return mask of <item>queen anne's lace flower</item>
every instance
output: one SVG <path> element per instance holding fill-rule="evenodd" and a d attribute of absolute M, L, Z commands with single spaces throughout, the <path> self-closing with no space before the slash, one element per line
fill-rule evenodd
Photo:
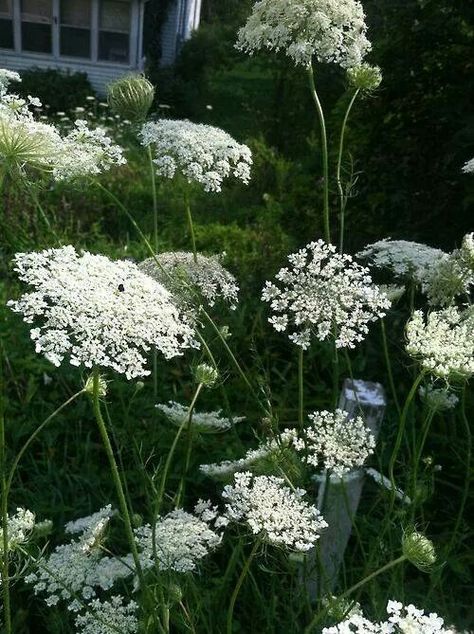
<path fill-rule="evenodd" d="M 409 355 L 419 360 L 423 369 L 443 379 L 469 378 L 474 372 L 474 313 L 472 309 L 461 311 L 454 307 L 450 307 L 439 311 L 434 311 L 428 314 L 426 319 L 421 311 L 415 311 L 406 328 L 407 343 L 406 348 Z"/>
<path fill-rule="evenodd" d="M 335 626 L 324 628 L 321 634 L 439 634 L 456 634 L 452 629 L 445 628 L 443 619 L 435 613 L 426 614 L 423 610 L 417 608 L 412 604 L 405 606 L 402 603 L 394 601 L 389 601 L 386 609 L 388 617 L 386 621 L 380 622 L 373 622 L 358 614 L 354 614 L 342 622 Z"/>
<path fill-rule="evenodd" d="M 374 285 L 367 269 L 355 263 L 349 255 L 338 255 L 333 245 L 328 245 L 321 240 L 311 243 L 296 253 L 287 257 L 292 268 L 283 268 L 277 273 L 276 278 L 280 285 L 267 282 L 262 294 L 262 300 L 270 303 L 273 314 L 269 321 L 277 331 L 290 331 L 289 338 L 296 344 L 305 349 L 309 347 L 312 333 L 321 341 L 335 335 L 337 348 L 354 348 L 356 343 L 363 340 L 368 331 L 368 324 L 383 316 L 390 305 L 388 298 L 378 287 Z"/>
<path fill-rule="evenodd" d="M 432 384 L 425 387 L 421 386 L 419 389 L 419 395 L 422 401 L 425 402 L 429 409 L 435 411 L 447 411 L 455 408 L 459 401 L 459 398 L 446 387 L 436 387 Z"/>
<path fill-rule="evenodd" d="M 327 411 L 314 412 L 308 416 L 311 423 L 294 442 L 295 448 L 302 453 L 306 462 L 315 467 L 322 467 L 340 477 L 349 471 L 362 466 L 367 458 L 372 454 L 375 447 L 375 438 L 361 417 L 349 419 L 346 411 L 338 409 L 334 413 Z"/>
<path fill-rule="evenodd" d="M 21 508 L 17 508 L 15 514 L 8 517 L 8 550 L 13 551 L 17 546 L 27 542 L 35 526 L 35 516 L 31 511 Z M 3 539 L 0 539 L 0 556 L 3 552 Z M 0 536 L 2 533 L 2 528 L 0 525 Z"/>
<path fill-rule="evenodd" d="M 204 432 L 220 432 L 229 430 L 235 424 L 244 420 L 246 417 L 234 417 L 230 418 L 222 416 L 221 410 L 209 412 L 201 412 L 193 411 L 191 422 L 193 427 L 199 431 Z M 187 418 L 189 409 L 181 404 L 170 400 L 169 404 L 157 404 L 155 407 L 160 411 L 174 424 L 178 426 Z"/>
<path fill-rule="evenodd" d="M 187 317 L 178 311 L 169 292 L 157 282 L 140 271 L 136 265 L 127 261 L 112 261 L 105 257 L 84 252 L 80 256 L 71 245 L 34 253 L 20 253 L 15 256 L 15 267 L 20 279 L 33 287 L 32 291 L 9 303 L 13 311 L 23 314 L 26 323 L 41 322 L 30 331 L 38 353 L 42 353 L 57 367 L 67 354 L 72 365 L 109 367 L 132 378 L 149 374 L 145 367 L 146 360 L 144 354 L 155 347 L 168 359 L 181 354 L 185 348 L 197 345 L 193 338 L 193 329 Z"/>
<path fill-rule="evenodd" d="M 155 546 L 157 561 L 154 561 L 153 536 L 153 529 L 149 524 L 135 530 L 140 551 L 140 558 L 144 569 L 151 568 L 155 563 L 160 570 L 173 570 L 180 573 L 194 571 L 201 560 L 218 547 L 222 539 L 222 535 L 219 529 L 223 528 L 227 523 L 226 519 L 218 514 L 217 509 L 208 502 L 200 501 L 196 506 L 194 515 L 181 509 L 176 509 L 157 521 L 155 529 Z"/>
<path fill-rule="evenodd" d="M 369 259 L 375 268 L 390 270 L 396 278 L 408 279 L 420 284 L 425 282 L 427 275 L 440 260 L 446 258 L 447 254 L 440 250 L 419 243 L 402 240 L 398 240 L 384 239 L 367 246 L 356 255 L 360 258 Z"/>
<path fill-rule="evenodd" d="M 177 173 L 181 173 L 189 182 L 195 181 L 201 184 L 205 191 L 219 192 L 224 179 L 232 175 L 246 184 L 250 181 L 250 169 L 252 162 L 251 152 L 248 147 L 235 141 L 229 134 L 218 128 L 207 125 L 196 124 L 186 120 L 162 120 L 146 123 L 141 130 L 141 142 L 145 147 L 152 146 L 155 154 L 154 162 L 157 167 L 157 173 L 161 176 L 172 179 Z"/>
<path fill-rule="evenodd" d="M 229 303 L 231 308 L 235 309 L 238 299 L 238 293 L 239 289 L 234 276 L 221 264 L 222 256 L 218 255 L 212 256 L 205 256 L 198 253 L 196 259 L 192 253 L 182 252 L 171 252 L 159 254 L 154 258 L 149 258 L 139 265 L 139 268 L 162 284 L 172 292 L 188 301 L 194 303 L 196 291 L 211 307 L 220 298 Z"/>
<path fill-rule="evenodd" d="M 471 159 L 465 163 L 462 169 L 462 172 L 467 174 L 474 173 L 474 158 L 472 159 Z"/>
<path fill-rule="evenodd" d="M 75 620 L 75 624 L 80 634 L 115 634 L 119 632 L 122 634 L 136 634 L 138 631 L 138 619 L 136 615 L 139 606 L 133 601 L 125 603 L 123 598 L 119 596 L 114 596 L 108 601 L 101 601 L 97 599 L 92 600 L 88 605 L 88 611 L 83 614 L 79 614 Z"/>
<path fill-rule="evenodd" d="M 328 526 L 316 507 L 307 503 L 302 497 L 307 493 L 301 489 L 293 490 L 286 486 L 283 479 L 272 476 L 254 476 L 249 472 L 239 472 L 234 475 L 234 484 L 225 487 L 222 495 L 226 501 L 227 516 L 231 521 L 245 522 L 253 534 L 276 546 L 284 547 L 294 550 L 304 552 L 314 547 L 322 530 Z"/>
<path fill-rule="evenodd" d="M 285 451 L 296 438 L 296 430 L 285 429 L 277 439 L 272 439 L 264 441 L 257 449 L 248 450 L 244 457 L 236 460 L 225 460 L 219 463 L 204 464 L 200 466 L 201 472 L 209 476 L 217 478 L 225 478 L 238 472 L 248 470 L 254 471 L 258 469 L 264 470 L 267 465 L 273 465 L 280 461 Z"/>
<path fill-rule="evenodd" d="M 20 82 L 21 80 L 20 76 L 17 72 L 11 71 L 7 69 L 0 69 L 0 98 L 7 92 L 8 87 L 11 82 Z"/>
<path fill-rule="evenodd" d="M 359 65 L 372 46 L 366 37 L 367 28 L 362 4 L 356 0 L 261 0 L 256 2 L 245 26 L 239 30 L 237 48 L 251 54 L 264 48 L 277 51 L 282 50 L 297 64 L 309 66 L 314 56 L 318 62 L 333 62 L 345 68 Z"/>

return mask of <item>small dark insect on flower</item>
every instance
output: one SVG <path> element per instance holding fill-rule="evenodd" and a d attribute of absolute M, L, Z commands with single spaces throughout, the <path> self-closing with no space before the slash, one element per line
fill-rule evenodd
<path fill-rule="evenodd" d="M 118 289 L 120 292 L 124 292 L 125 290 L 125 288 L 123 284 L 121 282 L 118 286 Z"/>

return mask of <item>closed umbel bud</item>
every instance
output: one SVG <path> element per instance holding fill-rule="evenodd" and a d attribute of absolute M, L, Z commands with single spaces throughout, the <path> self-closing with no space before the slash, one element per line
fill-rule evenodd
<path fill-rule="evenodd" d="M 129 74 L 109 84 L 107 88 L 107 96 L 109 105 L 113 112 L 118 115 L 135 123 L 141 122 L 145 120 L 153 102 L 155 93 L 155 88 L 142 74 Z"/>
<path fill-rule="evenodd" d="M 415 530 L 405 533 L 402 542 L 402 551 L 405 556 L 415 567 L 424 572 L 429 572 L 435 564 L 437 559 L 435 549 L 433 543 L 423 535 Z"/>
<path fill-rule="evenodd" d="M 209 365 L 204 363 L 197 365 L 194 371 L 194 378 L 197 383 L 209 388 L 213 387 L 218 379 L 219 375 L 217 370 Z"/>
<path fill-rule="evenodd" d="M 379 86 L 382 80 L 382 74 L 380 68 L 377 66 L 372 66 L 365 62 L 357 66 L 347 69 L 347 76 L 350 85 L 364 93 L 369 93 L 375 91 Z"/>

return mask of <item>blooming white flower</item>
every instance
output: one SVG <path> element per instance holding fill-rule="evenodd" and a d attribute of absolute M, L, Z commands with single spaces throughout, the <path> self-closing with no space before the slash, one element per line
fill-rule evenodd
<path fill-rule="evenodd" d="M 237 48 L 251 54 L 264 48 L 277 51 L 282 50 L 292 59 L 295 64 L 310 65 L 313 57 L 318 61 L 335 63 L 345 68 L 359 65 L 372 46 L 366 37 L 367 27 L 365 21 L 365 16 L 361 3 L 356 0 L 261 0 L 256 2 L 245 26 L 241 28 L 238 35 Z"/>
<path fill-rule="evenodd" d="M 142 566 L 146 569 L 155 565 L 161 570 L 173 570 L 180 573 L 194 571 L 201 560 L 218 547 L 222 539 L 222 534 L 218 531 L 227 524 L 224 518 L 219 516 L 216 508 L 208 502 L 200 501 L 195 509 L 195 515 L 180 509 L 176 509 L 157 521 L 155 529 L 155 546 L 157 561 L 154 560 L 153 537 L 153 529 L 149 524 L 135 530 L 139 547 Z"/>
<path fill-rule="evenodd" d="M 186 315 L 182 315 L 174 304 L 170 293 L 157 282 L 140 271 L 136 265 L 127 261 L 112 261 L 105 257 L 85 252 L 79 255 L 71 245 L 39 252 L 16 254 L 14 261 L 19 278 L 34 289 L 8 304 L 12 310 L 22 314 L 28 324 L 39 322 L 39 326 L 31 329 L 31 338 L 36 342 L 36 351 L 45 355 L 54 365 L 59 366 L 67 354 L 72 365 L 109 367 L 132 378 L 149 374 L 145 367 L 145 354 L 155 347 L 168 359 L 182 354 L 184 349 L 198 344 L 193 340 L 193 329 Z"/>
<path fill-rule="evenodd" d="M 204 464 L 200 466 L 201 472 L 209 476 L 219 478 L 225 478 L 240 471 L 250 470 L 254 471 L 258 468 L 265 469 L 265 465 L 278 463 L 284 451 L 296 439 L 297 431 L 292 429 L 285 429 L 278 438 L 266 440 L 257 448 L 248 450 L 243 458 L 232 460 L 225 460 L 219 463 Z"/>
<path fill-rule="evenodd" d="M 372 433 L 360 416 L 350 419 L 345 411 L 336 408 L 335 413 L 324 410 L 307 415 L 312 423 L 302 431 L 300 437 L 294 440 L 294 447 L 303 454 L 304 461 L 315 467 L 322 467 L 340 477 L 351 470 L 362 466 L 367 458 L 372 454 L 375 448 L 375 439 Z"/>
<path fill-rule="evenodd" d="M 368 324 L 383 316 L 390 305 L 388 298 L 373 282 L 367 269 L 354 262 L 350 255 L 339 255 L 333 245 L 329 245 L 320 240 L 311 243 L 296 253 L 288 256 L 291 267 L 281 269 L 275 277 L 281 286 L 267 282 L 262 294 L 263 301 L 269 302 L 273 314 L 269 321 L 277 331 L 290 331 L 289 339 L 304 349 L 309 347 L 312 333 L 322 342 L 335 335 L 337 348 L 354 348 L 357 343 L 363 340 L 368 331 Z"/>
<path fill-rule="evenodd" d="M 8 529 L 8 550 L 11 551 L 15 550 L 16 546 L 23 544 L 27 542 L 35 526 L 35 515 L 29 510 L 22 508 L 17 508 L 15 514 L 8 517 L 8 521 L 7 525 Z M 3 539 L 0 539 L 0 556 L 3 552 Z M 2 528 L 0 525 L 0 536 L 2 533 Z"/>
<path fill-rule="evenodd" d="M 109 601 L 101 601 L 97 599 L 92 600 L 88 605 L 88 611 L 83 614 L 76 615 L 75 624 L 81 634 L 116 634 L 116 632 L 121 632 L 121 634 L 136 634 L 138 631 L 138 619 L 136 615 L 139 606 L 133 601 L 125 603 L 123 597 L 119 596 L 113 596 Z"/>
<path fill-rule="evenodd" d="M 474 173 L 474 158 L 468 161 L 463 165 L 462 172 L 467 174 Z"/>
<path fill-rule="evenodd" d="M 196 124 L 186 120 L 163 120 L 145 123 L 140 134 L 141 142 L 145 147 L 152 146 L 155 154 L 154 162 L 157 167 L 157 173 L 165 178 L 172 179 L 179 172 L 190 182 L 195 181 L 201 184 L 206 192 L 219 192 L 224 179 L 232 175 L 246 184 L 250 181 L 250 168 L 252 164 L 251 152 L 248 147 L 235 141 L 229 134 L 218 128 L 208 125 Z"/>
<path fill-rule="evenodd" d="M 369 259 L 375 268 L 384 269 L 389 269 L 396 278 L 403 278 L 411 280 L 419 284 L 425 282 L 427 275 L 440 260 L 446 258 L 447 254 L 440 250 L 415 242 L 400 240 L 383 239 L 367 246 L 357 254 L 357 258 L 362 258 Z"/>
<path fill-rule="evenodd" d="M 289 549 L 304 552 L 314 547 L 322 530 L 328 526 L 316 507 L 307 503 L 302 497 L 307 493 L 301 489 L 293 490 L 286 486 L 283 479 L 272 476 L 254 476 L 249 472 L 239 472 L 234 475 L 234 484 L 225 486 L 222 494 L 226 502 L 226 512 L 229 520 L 246 523 L 253 534 L 276 546 L 285 547 Z"/>
<path fill-rule="evenodd" d="M 321 634 L 349 634 L 353 633 L 360 634 L 455 634 L 454 630 L 445 628 L 443 619 L 435 613 L 424 614 L 425 612 L 411 604 L 406 606 L 399 602 L 391 600 L 387 605 L 386 609 L 388 617 L 386 621 L 380 622 L 373 622 L 359 614 L 353 614 L 337 625 L 323 629 Z"/>
<path fill-rule="evenodd" d="M 172 292 L 182 297 L 187 301 L 193 302 L 196 291 L 211 306 L 215 305 L 216 300 L 221 298 L 230 304 L 231 309 L 235 309 L 238 301 L 238 293 L 239 289 L 234 276 L 220 263 L 224 255 L 205 256 L 198 253 L 195 259 L 194 254 L 185 252 L 168 252 L 155 255 L 156 259 L 151 257 L 140 264 L 139 268 L 162 284 Z"/>
<path fill-rule="evenodd" d="M 439 311 L 434 311 L 428 314 L 426 319 L 421 311 L 415 311 L 406 328 L 407 343 L 406 348 L 409 355 L 419 360 L 423 369 L 443 379 L 469 378 L 474 372 L 474 313 L 472 309 L 461 311 L 454 307 L 450 307 Z"/>
<path fill-rule="evenodd" d="M 2 97 L 6 92 L 10 83 L 13 82 L 21 82 L 21 77 L 17 72 L 6 69 L 0 69 L 0 97 Z"/>
<path fill-rule="evenodd" d="M 419 389 L 419 395 L 422 401 L 426 403 L 429 409 L 436 411 L 447 411 L 455 408 L 459 401 L 459 398 L 446 387 L 436 387 L 432 384 L 425 387 L 421 386 Z"/>
<path fill-rule="evenodd" d="M 222 411 L 201 412 L 193 411 L 191 421 L 192 427 L 201 432 L 220 432 L 230 430 L 234 424 L 245 420 L 245 417 L 236 417 L 228 418 L 222 416 Z M 154 406 L 160 411 L 174 424 L 178 426 L 187 418 L 188 414 L 189 408 L 179 403 L 170 400 L 168 404 L 158 404 Z"/>

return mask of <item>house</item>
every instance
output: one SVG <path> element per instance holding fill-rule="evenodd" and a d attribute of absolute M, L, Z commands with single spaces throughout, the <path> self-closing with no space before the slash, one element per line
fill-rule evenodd
<path fill-rule="evenodd" d="M 19 71 L 34 67 L 86 72 L 92 85 L 99 93 L 103 93 L 108 82 L 128 72 L 142 70 L 144 63 L 143 30 L 147 0 L 0 0 L 0 66 L 12 70 Z M 161 63 L 165 65 L 172 64 L 181 45 L 199 25 L 201 0 L 172 0 L 161 32 Z M 150 0 L 157 3 L 162 0 Z"/>

